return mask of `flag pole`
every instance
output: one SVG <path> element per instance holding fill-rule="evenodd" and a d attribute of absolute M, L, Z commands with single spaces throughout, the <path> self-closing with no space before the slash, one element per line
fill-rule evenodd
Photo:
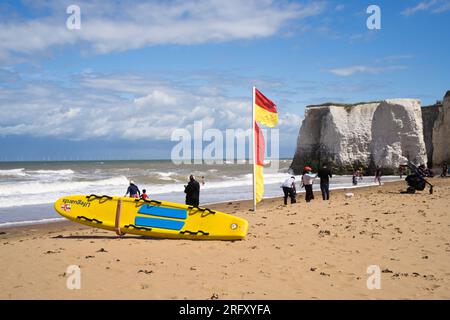
<path fill-rule="evenodd" d="M 256 163 L 255 136 L 255 86 L 253 86 L 252 93 L 252 151 L 253 171 L 253 210 L 255 213 L 256 209 Z"/>

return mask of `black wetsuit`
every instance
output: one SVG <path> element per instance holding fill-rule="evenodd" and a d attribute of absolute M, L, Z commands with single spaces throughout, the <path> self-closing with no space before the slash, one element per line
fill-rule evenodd
<path fill-rule="evenodd" d="M 199 206 L 199 202 L 200 184 L 195 180 L 191 180 L 185 188 L 186 198 L 186 204 L 189 205 L 195 206 Z"/>

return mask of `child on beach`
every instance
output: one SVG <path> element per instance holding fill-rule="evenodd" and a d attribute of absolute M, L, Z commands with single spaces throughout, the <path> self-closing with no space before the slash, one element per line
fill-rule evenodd
<path fill-rule="evenodd" d="M 302 186 L 304 186 L 306 191 L 305 198 L 306 202 L 309 202 L 314 199 L 313 189 L 312 191 L 313 183 L 317 175 L 311 174 L 312 168 L 308 166 L 306 166 L 303 173 L 302 178 Z"/>
<path fill-rule="evenodd" d="M 144 200 L 148 198 L 148 195 L 146 193 L 146 189 L 143 189 L 142 191 L 141 198 L 144 199 Z"/>

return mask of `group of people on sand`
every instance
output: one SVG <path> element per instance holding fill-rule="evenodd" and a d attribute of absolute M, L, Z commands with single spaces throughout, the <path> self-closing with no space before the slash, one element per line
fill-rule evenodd
<path fill-rule="evenodd" d="M 305 188 L 305 199 L 307 203 L 314 199 L 313 186 L 314 180 L 318 177 L 320 180 L 320 187 L 322 195 L 323 200 L 329 200 L 330 196 L 329 185 L 329 179 L 332 178 L 332 173 L 325 163 L 321 167 L 316 175 L 312 173 L 312 168 L 309 166 L 304 167 L 301 179 L 301 188 Z M 290 198 L 291 200 L 291 204 L 296 203 L 296 195 L 295 176 L 291 176 L 291 177 L 285 180 L 281 186 L 283 190 L 284 196 L 284 204 L 287 205 L 287 199 Z"/>
<path fill-rule="evenodd" d="M 301 188 L 305 188 L 305 201 L 309 202 L 314 199 L 313 184 L 316 178 L 320 178 L 320 188 L 323 200 L 330 200 L 330 178 L 332 178 L 332 173 L 330 168 L 324 163 L 318 170 L 317 174 L 313 174 L 311 166 L 305 166 L 301 178 Z M 291 198 L 291 204 L 296 203 L 296 193 L 295 176 L 291 176 L 290 178 L 286 179 L 281 186 L 284 194 L 284 204 L 287 205 L 287 199 Z M 352 181 L 353 185 L 357 185 L 357 183 L 363 179 L 363 169 L 361 168 L 353 172 Z M 381 167 L 376 166 L 374 182 L 382 185 L 381 180 L 382 174 Z"/>
<path fill-rule="evenodd" d="M 197 207 L 199 206 L 200 188 L 200 183 L 195 179 L 194 175 L 190 175 L 188 184 L 184 186 L 184 191 L 186 194 L 185 204 L 190 205 Z M 132 198 L 143 199 L 148 199 L 149 197 L 146 192 L 146 189 L 143 189 L 141 194 L 139 187 L 135 183 L 135 182 L 131 180 L 127 189 L 125 196 L 126 197 L 128 196 Z M 201 178 L 201 184 L 205 186 L 205 179 L 203 175 Z"/>

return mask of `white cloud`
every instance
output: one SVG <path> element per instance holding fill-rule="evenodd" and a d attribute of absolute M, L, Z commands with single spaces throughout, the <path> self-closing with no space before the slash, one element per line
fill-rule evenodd
<path fill-rule="evenodd" d="M 348 77 L 358 73 L 362 73 L 377 74 L 389 71 L 402 70 L 406 69 L 406 67 L 404 66 L 393 66 L 379 67 L 360 65 L 355 65 L 353 66 L 346 67 L 340 68 L 334 68 L 327 70 L 331 73 L 338 76 Z"/>
<path fill-rule="evenodd" d="M 188 128 L 196 121 L 203 121 L 204 128 L 212 127 L 221 130 L 229 128 L 240 128 L 245 129 L 249 127 L 251 116 L 249 98 L 232 97 L 219 94 L 215 90 L 199 92 L 191 87 L 185 88 L 169 81 L 162 81 L 129 75 L 103 75 L 88 73 L 73 77 L 70 88 L 64 87 L 60 82 L 40 79 L 20 79 L 10 88 L 0 87 L 0 136 L 21 135 L 81 140 L 92 138 L 107 138 L 134 139 L 145 138 L 151 140 L 169 140 L 174 128 Z M 18 76 L 11 72 L 4 71 L 0 76 L 4 79 Z"/>
<path fill-rule="evenodd" d="M 432 0 L 430 1 L 423 1 L 419 2 L 416 6 L 407 8 L 402 11 L 401 14 L 405 16 L 410 16 L 418 12 L 423 11 L 430 11 L 433 13 L 442 13 L 450 10 L 450 1 L 448 0 Z"/>
<path fill-rule="evenodd" d="M 134 99 L 134 103 L 138 106 L 140 107 L 145 106 L 161 105 L 170 106 L 176 105 L 177 101 L 177 99 L 173 96 L 166 92 L 158 90 L 155 90 L 149 94 L 145 96 Z"/>
<path fill-rule="evenodd" d="M 189 45 L 216 42 L 253 39 L 274 36 L 294 20 L 316 15 L 323 11 L 325 5 L 321 2 L 313 2 L 306 4 L 284 2 L 276 2 L 272 0 L 250 0 L 246 1 L 232 0 L 225 1 L 213 0 L 177 0 L 168 2 L 153 1 L 149 2 L 141 1 L 136 2 L 120 1 L 113 4 L 102 1 L 78 1 L 81 11 L 81 30 L 67 30 L 65 24 L 65 9 L 71 1 L 62 2 L 54 1 L 45 7 L 51 13 L 34 20 L 23 19 L 0 22 L 0 57 L 12 56 L 16 53 L 29 54 L 36 52 L 44 52 L 50 48 L 78 44 L 86 46 L 88 50 L 100 53 L 116 52 L 156 45 L 167 44 Z"/>

